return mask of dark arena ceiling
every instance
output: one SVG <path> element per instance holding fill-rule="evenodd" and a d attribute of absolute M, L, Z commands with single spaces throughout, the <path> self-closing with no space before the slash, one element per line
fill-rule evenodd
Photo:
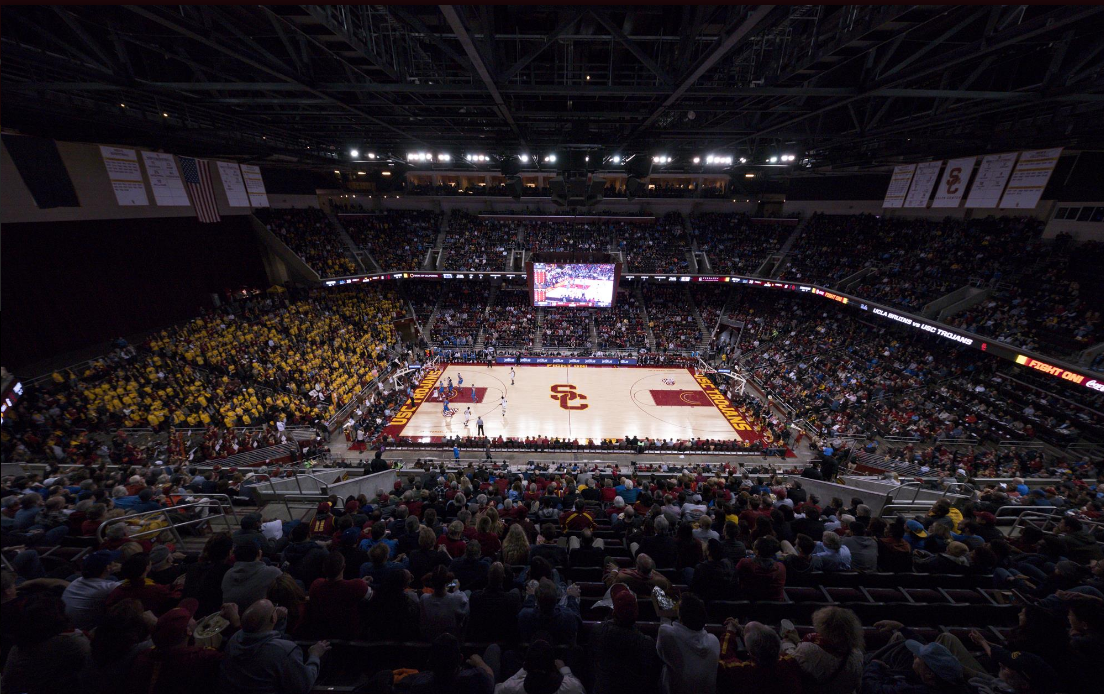
<path fill-rule="evenodd" d="M 2 120 L 4 129 L 62 139 L 127 144 L 268 163 L 333 168 L 355 148 L 399 159 L 411 151 L 453 152 L 450 168 L 463 168 L 462 153 L 476 148 L 495 156 L 578 148 L 612 154 L 660 153 L 671 158 L 670 171 L 693 170 L 692 158 L 710 152 L 756 161 L 772 152 L 797 151 L 796 171 L 821 172 L 879 168 L 899 161 L 1043 146 L 1099 147 L 1104 140 L 1104 6 L 755 6 L 624 6 L 250 5 L 246 6 L 6 6 L 2 24 Z"/>

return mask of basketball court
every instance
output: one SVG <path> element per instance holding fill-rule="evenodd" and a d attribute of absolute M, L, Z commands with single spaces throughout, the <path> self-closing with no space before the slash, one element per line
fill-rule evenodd
<path fill-rule="evenodd" d="M 755 441 L 763 437 L 709 380 L 684 368 L 567 366 L 514 366 L 516 378 L 511 386 L 510 365 L 482 366 L 448 364 L 428 373 L 415 391 L 414 404 L 402 407 L 385 430 L 388 435 L 408 437 L 419 443 L 441 442 L 445 437 L 477 435 L 477 418 L 482 416 L 485 436 L 520 438 L 532 436 L 584 441 L 628 437 L 683 440 L 692 438 Z M 439 388 L 443 384 L 453 414 L 445 417 Z M 505 394 L 507 402 L 504 416 L 499 399 Z M 469 424 L 465 426 L 465 410 L 471 411 Z M 450 378 L 454 387 L 451 397 L 447 391 Z"/>

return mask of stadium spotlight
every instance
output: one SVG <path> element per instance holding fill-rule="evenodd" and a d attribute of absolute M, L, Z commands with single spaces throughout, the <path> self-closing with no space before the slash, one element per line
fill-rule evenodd
<path fill-rule="evenodd" d="M 693 163 L 695 164 L 699 164 L 702 158 L 698 157 L 694 157 L 693 159 Z M 707 157 L 707 163 L 711 163 L 711 161 L 712 157 Z"/>
<path fill-rule="evenodd" d="M 355 159 L 356 158 L 358 158 L 360 154 L 358 150 L 353 148 L 350 152 L 350 156 Z"/>
<path fill-rule="evenodd" d="M 777 156 L 773 156 L 769 158 L 768 163 L 776 163 L 778 162 L 778 158 Z"/>
<path fill-rule="evenodd" d="M 521 163 L 528 163 L 529 159 L 528 155 L 526 154 L 519 154 L 519 159 Z"/>
<path fill-rule="evenodd" d="M 375 159 L 376 157 L 375 153 L 369 152 L 368 155 L 367 155 L 369 159 Z"/>
<path fill-rule="evenodd" d="M 124 103 L 120 103 L 119 105 L 120 107 L 125 109 L 126 108 L 126 104 Z"/>
<path fill-rule="evenodd" d="M 740 157 L 739 161 L 741 164 L 745 164 L 747 162 L 746 158 L 742 157 Z"/>
<path fill-rule="evenodd" d="M 755 177 L 755 174 L 753 173 L 746 173 L 744 177 L 750 179 Z"/>
<path fill-rule="evenodd" d="M 445 153 L 440 153 L 442 154 L 438 154 L 438 161 L 442 161 L 447 162 L 451 160 L 451 156 L 449 154 Z"/>
<path fill-rule="evenodd" d="M 416 157 L 416 154 L 412 152 L 408 152 L 406 156 L 407 161 L 414 161 Z"/>
<path fill-rule="evenodd" d="M 619 155 L 615 155 L 611 158 L 611 162 L 616 165 L 616 164 L 620 164 L 621 160 L 620 156 Z"/>
<path fill-rule="evenodd" d="M 555 163 L 556 161 L 556 155 L 554 154 L 549 154 L 545 157 L 544 161 L 550 163 Z"/>
<path fill-rule="evenodd" d="M 336 174 L 340 174 L 340 170 L 334 170 L 335 175 Z"/>
<path fill-rule="evenodd" d="M 382 177 L 383 176 L 390 176 L 392 175 L 390 171 L 385 171 L 387 170 L 381 172 Z"/>

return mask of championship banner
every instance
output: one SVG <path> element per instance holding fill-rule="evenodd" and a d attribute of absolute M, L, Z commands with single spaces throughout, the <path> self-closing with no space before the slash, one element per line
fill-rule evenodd
<path fill-rule="evenodd" d="M 1000 208 L 1034 209 L 1038 203 L 1058 161 L 1063 148 L 1055 148 L 1022 152 L 1006 188 L 1000 203 Z"/>
<path fill-rule="evenodd" d="M 895 167 L 883 204 L 883 208 L 898 208 L 902 207 L 917 167 L 916 163 L 908 165 L 902 165 Z"/>
<path fill-rule="evenodd" d="M 918 165 L 909 191 L 905 198 L 903 208 L 926 208 L 943 162 L 943 160 L 931 162 L 926 162 Z"/>
<path fill-rule="evenodd" d="M 145 206 L 150 204 L 143 181 L 143 175 L 139 164 L 136 150 L 101 145 L 100 149 L 117 202 L 121 206 Z"/>
<path fill-rule="evenodd" d="M 1016 152 L 984 156 L 965 203 L 965 208 L 994 208 L 998 207 L 1004 189 L 1009 179 L 1018 156 Z"/>
<path fill-rule="evenodd" d="M 957 208 L 962 200 L 976 161 L 976 157 L 966 157 L 948 161 L 931 206 L 933 208 Z"/>
<path fill-rule="evenodd" d="M 230 162 L 216 162 L 218 171 L 227 197 L 227 202 L 230 207 L 250 207 L 250 199 L 238 164 Z"/>
<path fill-rule="evenodd" d="M 161 206 L 175 206 L 190 207 L 191 203 L 188 197 L 186 189 L 172 154 L 142 151 L 142 156 L 148 176 L 156 205 Z"/>
<path fill-rule="evenodd" d="M 251 205 L 255 208 L 262 207 L 270 207 L 261 172 L 258 166 L 243 164 L 240 167 Z"/>

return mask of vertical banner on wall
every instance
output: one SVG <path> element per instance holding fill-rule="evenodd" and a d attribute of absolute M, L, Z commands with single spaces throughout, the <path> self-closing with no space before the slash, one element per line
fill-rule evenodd
<path fill-rule="evenodd" d="M 243 164 L 240 167 L 250 202 L 253 207 L 268 207 L 269 203 L 260 169 L 255 165 L 247 165 Z"/>
<path fill-rule="evenodd" d="M 1022 152 L 1014 170 L 1011 175 L 1000 204 L 1000 208 L 1034 209 L 1038 203 L 1058 161 L 1063 148 L 1055 148 Z"/>
<path fill-rule="evenodd" d="M 931 162 L 926 162 L 918 165 L 909 191 L 905 198 L 903 208 L 926 208 L 927 204 L 935 185 L 943 160 Z"/>
<path fill-rule="evenodd" d="M 917 167 L 916 164 L 896 166 L 894 172 L 891 178 L 883 204 L 883 208 L 898 208 L 902 207 L 904 201 Z"/>
<path fill-rule="evenodd" d="M 135 150 L 101 145 L 100 149 L 117 202 L 121 206 L 141 206 L 150 205 L 143 181 L 143 176 Z"/>
<path fill-rule="evenodd" d="M 172 154 L 142 151 L 142 155 L 156 205 L 161 206 L 191 206 L 184 184 Z"/>
<path fill-rule="evenodd" d="M 250 199 L 238 164 L 229 162 L 216 162 L 220 177 L 226 194 L 229 207 L 250 207 Z"/>
<path fill-rule="evenodd" d="M 968 184 L 976 161 L 976 157 L 966 157 L 962 158 L 949 160 L 937 187 L 935 196 L 931 208 L 955 208 L 959 206 Z"/>
<path fill-rule="evenodd" d="M 1004 189 L 1009 179 L 1018 156 L 1017 152 L 985 156 L 980 164 L 977 175 L 972 185 L 965 204 L 965 208 L 994 208 L 998 207 Z"/>

